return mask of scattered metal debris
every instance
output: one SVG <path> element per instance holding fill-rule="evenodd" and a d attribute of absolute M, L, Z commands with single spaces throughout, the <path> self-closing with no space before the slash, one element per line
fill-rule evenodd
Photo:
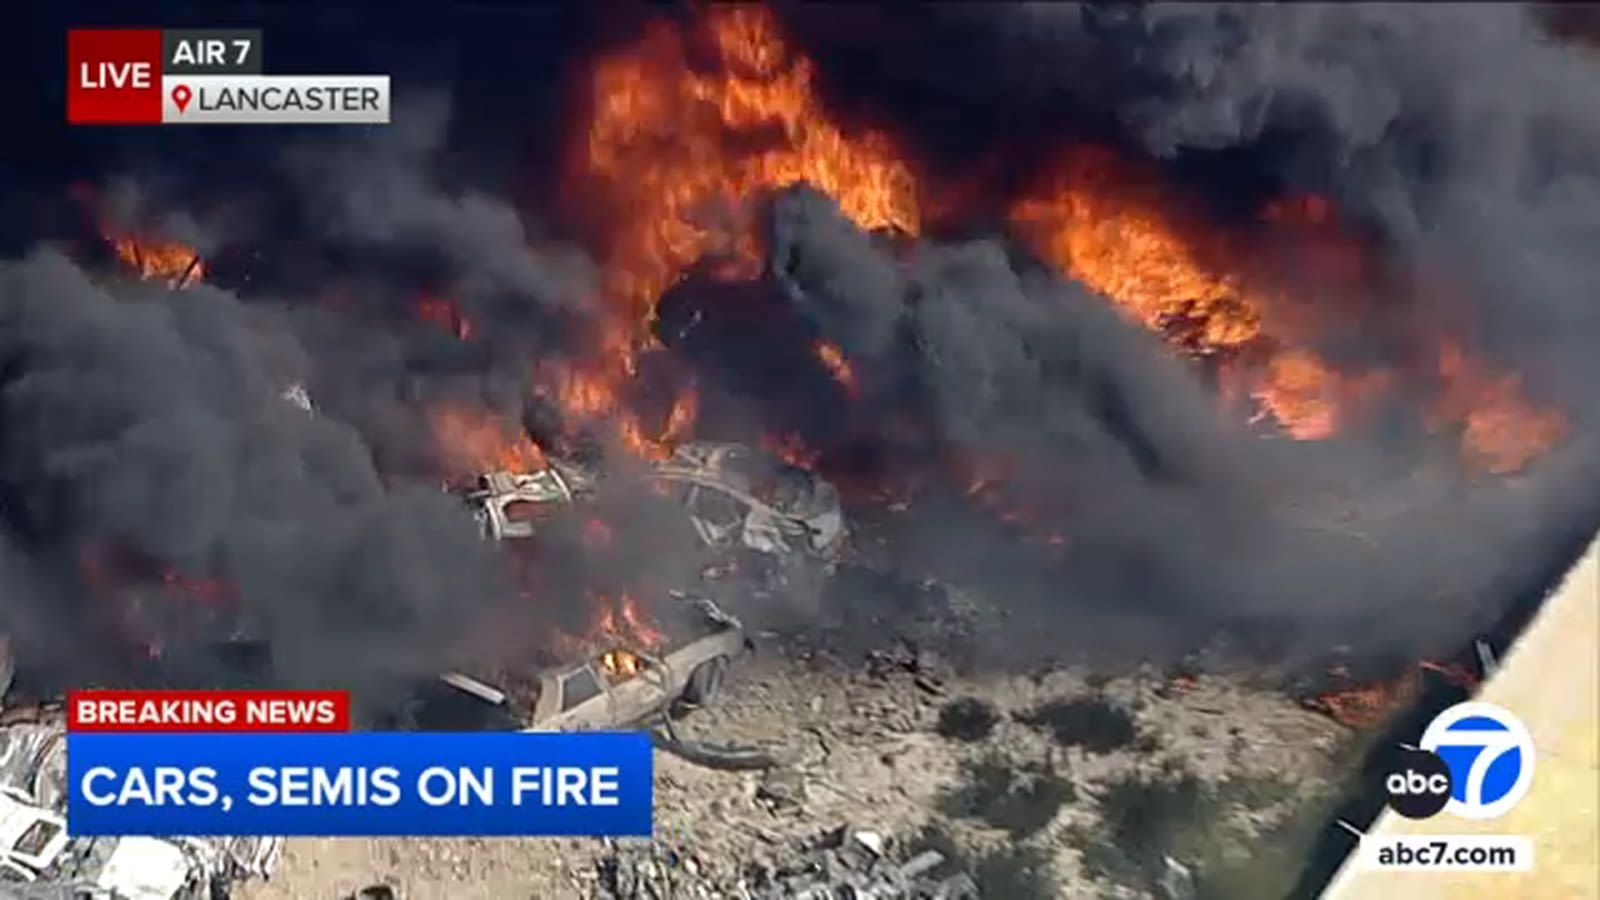
<path fill-rule="evenodd" d="M 1498 662 L 1491 647 L 1488 642 L 1482 639 L 1477 639 L 1473 644 L 1477 655 L 1483 679 L 1487 680 L 1495 674 L 1498 668 Z"/>
<path fill-rule="evenodd" d="M 283 846 L 279 838 L 169 837 L 88 838 L 69 835 L 66 820 L 67 787 L 66 720 L 63 706 L 55 703 L 7 704 L 0 712 L 0 896 L 84 900 L 185 900 L 203 897 L 226 900 L 234 883 L 271 876 Z M 0 685 L 9 690 L 13 666 L 8 642 L 0 638 Z"/>
<path fill-rule="evenodd" d="M 703 742 L 684 740 L 669 733 L 652 732 L 652 742 L 657 748 L 699 766 L 727 771 L 752 771 L 772 769 L 781 763 L 771 751 L 756 747 L 714 745 Z"/>
<path fill-rule="evenodd" d="M 64 807 L 44 807 L 23 790 L 9 784 L 0 789 L 0 819 L 4 850 L 0 860 L 0 880 L 6 881 L 5 896 L 25 898 L 70 897 L 76 900 L 188 900 L 203 897 L 226 900 L 237 882 L 270 877 L 281 855 L 282 841 L 277 838 L 124 837 L 120 838 L 71 837 L 67 834 Z"/>
<path fill-rule="evenodd" d="M 613 844 L 596 864 L 601 896 L 616 900 L 726 898 L 733 900 L 837 900 L 978 900 L 976 881 L 963 872 L 950 872 L 945 854 L 930 849 L 896 860 L 891 840 L 877 832 L 838 828 L 813 841 L 776 848 L 789 852 L 771 863 L 747 863 L 735 868 L 723 867 L 685 847 L 657 842 L 646 844 Z"/>
<path fill-rule="evenodd" d="M 1197 888 L 1194 873 L 1190 867 L 1170 856 L 1163 856 L 1163 871 L 1158 885 L 1167 900 L 1193 900 L 1197 895 Z"/>

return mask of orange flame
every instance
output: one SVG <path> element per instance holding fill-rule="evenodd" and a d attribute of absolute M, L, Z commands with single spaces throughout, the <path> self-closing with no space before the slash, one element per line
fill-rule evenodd
<path fill-rule="evenodd" d="M 814 346 L 814 352 L 818 360 L 829 372 L 834 381 L 838 384 L 851 396 L 855 396 L 859 389 L 853 368 L 840 347 L 828 341 L 818 341 Z"/>
<path fill-rule="evenodd" d="M 586 205 L 598 195 L 613 217 L 606 247 L 610 289 L 635 323 L 649 321 L 656 298 L 692 264 L 709 254 L 733 258 L 749 272 L 760 264 L 750 202 L 769 189 L 805 181 L 830 194 L 853 220 L 865 227 L 917 231 L 919 224 L 913 176 L 883 136 L 873 133 L 847 135 L 827 119 L 815 90 L 813 64 L 789 50 L 770 11 L 757 6 L 710 7 L 691 30 L 660 21 L 636 44 L 600 61 L 592 73 L 592 113 L 574 166 L 585 186 Z M 691 45 L 704 45 L 714 64 L 703 68 L 691 63 Z"/>
<path fill-rule="evenodd" d="M 108 229 L 103 229 L 106 237 L 111 243 L 120 261 L 142 280 L 165 280 L 171 287 L 182 288 L 201 281 L 205 274 L 205 266 L 197 250 L 179 241 L 129 234 L 120 234 Z"/>
<path fill-rule="evenodd" d="M 1341 372 L 1306 346 L 1313 331 L 1307 309 L 1254 284 L 1237 243 L 1226 236 L 1207 237 L 1178 213 L 1181 203 L 1155 177 L 1101 150 L 1078 148 L 1063 155 L 1036 192 L 1013 205 L 1010 215 L 1019 232 L 1045 260 L 1112 300 L 1128 315 L 1192 354 L 1222 359 L 1224 386 L 1244 393 L 1290 437 L 1317 440 L 1331 436 L 1382 393 L 1393 380 L 1387 371 Z M 1527 465 L 1565 435 L 1564 419 L 1553 411 L 1537 409 L 1522 399 L 1515 378 L 1471 376 L 1457 345 L 1445 343 L 1440 360 L 1450 421 L 1463 423 L 1463 455 L 1474 464 L 1501 473 Z M 1324 198 L 1297 195 L 1267 207 L 1262 217 L 1306 239 L 1319 278 L 1358 287 L 1364 277 L 1360 246 L 1337 233 L 1331 206 Z"/>
<path fill-rule="evenodd" d="M 660 294 L 696 262 L 709 261 L 720 277 L 748 277 L 758 272 L 761 258 L 752 204 L 767 190 L 806 180 L 835 198 L 847 214 L 864 226 L 915 232 L 919 224 L 911 172 L 880 134 L 847 135 L 827 119 L 815 90 L 812 63 L 788 50 L 769 11 L 751 5 L 709 8 L 693 27 L 658 21 L 637 43 L 598 61 L 592 72 L 589 117 L 572 157 L 573 184 L 582 185 L 581 209 L 604 209 L 604 292 L 612 304 L 612 319 L 603 324 L 594 361 L 577 370 L 546 367 L 558 407 L 578 421 L 615 418 L 622 444 L 636 455 L 659 459 L 690 434 L 699 407 L 693 387 L 681 390 L 660 433 L 652 436 L 638 415 L 618 404 L 624 385 L 637 376 L 637 353 L 650 345 L 654 308 Z M 838 348 L 819 349 L 819 358 L 849 391 L 854 377 Z M 690 62 L 703 46 L 709 65 Z"/>
<path fill-rule="evenodd" d="M 623 649 L 613 649 L 602 654 L 600 658 L 601 665 L 607 674 L 618 680 L 624 680 L 640 673 L 644 668 L 644 662 L 636 653 Z"/>
<path fill-rule="evenodd" d="M 606 366 L 603 359 L 601 364 L 583 367 L 562 363 L 551 363 L 541 367 L 535 392 L 555 403 L 569 429 L 575 429 L 586 424 L 615 420 L 619 441 L 628 452 L 641 459 L 659 460 L 668 457 L 675 446 L 689 436 L 698 414 L 699 396 L 694 385 L 686 385 L 679 390 L 659 432 L 651 435 L 638 411 L 624 407 L 620 394 L 627 375 L 618 365 Z M 632 358 L 612 356 L 611 362 L 621 358 Z"/>
<path fill-rule="evenodd" d="M 452 478 L 469 477 L 489 471 L 531 472 L 543 469 L 546 463 L 543 451 L 523 431 L 495 415 L 462 407 L 448 407 L 434 410 L 429 417 L 432 432 L 441 461 Z"/>
<path fill-rule="evenodd" d="M 1053 167 L 1041 190 L 1012 206 L 1011 217 L 1019 231 L 1047 261 L 1116 303 L 1126 314 L 1194 354 L 1229 359 L 1248 349 L 1267 349 L 1267 360 L 1260 370 L 1247 376 L 1245 389 L 1263 411 L 1293 437 L 1312 440 L 1332 435 L 1340 422 L 1343 391 L 1335 372 L 1308 350 L 1276 347 L 1263 318 L 1270 305 L 1249 290 L 1237 275 L 1215 269 L 1174 212 L 1179 201 L 1153 176 L 1100 149 L 1075 147 Z M 1319 200 L 1297 207 L 1315 223 L 1326 213 Z"/>
<path fill-rule="evenodd" d="M 1520 381 L 1515 375 L 1487 376 L 1473 366 L 1456 341 L 1445 341 L 1439 351 L 1439 372 L 1445 384 L 1444 394 L 1435 412 L 1436 421 L 1461 423 L 1463 455 L 1469 463 L 1491 472 L 1506 473 L 1520 470 L 1567 436 L 1568 428 L 1565 418 L 1555 411 L 1533 407 L 1521 396 Z"/>
<path fill-rule="evenodd" d="M 1308 705 L 1348 727 L 1361 729 L 1378 727 L 1418 696 L 1422 687 L 1420 676 L 1423 671 L 1432 671 L 1450 683 L 1469 691 L 1476 690 L 1481 680 L 1461 665 L 1424 659 L 1418 662 L 1416 669 L 1393 681 L 1327 692 L 1309 700 Z"/>
<path fill-rule="evenodd" d="M 1326 693 L 1314 699 L 1311 705 L 1341 724 L 1358 729 L 1372 728 L 1382 724 L 1416 695 L 1417 686 L 1413 678 L 1404 678 L 1397 681 Z"/>
<path fill-rule="evenodd" d="M 664 640 L 664 635 L 646 622 L 646 618 L 630 595 L 624 593 L 613 603 L 606 597 L 599 597 L 603 609 L 594 630 L 595 637 L 600 640 L 634 646 L 647 650 L 660 646 Z"/>
<path fill-rule="evenodd" d="M 598 652 L 598 661 L 604 672 L 618 681 L 643 671 L 646 660 L 639 654 L 656 652 L 665 644 L 666 636 L 651 625 L 629 593 L 613 596 L 586 592 L 586 601 L 595 614 L 586 631 L 580 634 L 558 630 L 549 636 L 551 647 L 560 657 L 571 658 Z"/>
<path fill-rule="evenodd" d="M 1080 147 L 1067 154 L 1052 171 L 1039 195 L 1023 199 L 1012 208 L 1011 218 L 1044 258 L 1116 303 L 1134 319 L 1154 329 L 1167 331 L 1181 324 L 1204 354 L 1239 347 L 1257 338 L 1262 330 L 1259 310 L 1247 301 L 1234 279 L 1208 270 L 1190 245 L 1167 218 L 1171 202 L 1160 185 L 1108 153 Z"/>

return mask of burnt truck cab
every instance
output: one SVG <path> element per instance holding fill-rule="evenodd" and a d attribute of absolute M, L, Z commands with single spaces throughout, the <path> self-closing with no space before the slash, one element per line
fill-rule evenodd
<path fill-rule="evenodd" d="M 598 647 L 577 661 L 536 672 L 522 687 L 496 683 L 457 671 L 441 675 L 441 682 L 496 710 L 500 715 L 480 717 L 479 721 L 499 720 L 512 729 L 532 732 L 610 730 L 636 727 L 675 710 L 691 709 L 711 702 L 720 691 L 732 661 L 752 649 L 741 624 L 715 607 L 710 601 L 697 598 L 691 602 L 700 610 L 709 626 L 702 635 L 659 653 L 622 645 Z"/>

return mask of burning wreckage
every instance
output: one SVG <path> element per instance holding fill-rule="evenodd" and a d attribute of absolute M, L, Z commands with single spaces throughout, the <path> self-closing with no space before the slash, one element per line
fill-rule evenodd
<path fill-rule="evenodd" d="M 488 705 L 474 711 L 426 691 L 399 720 L 402 727 L 459 728 L 466 722 L 536 730 L 601 729 L 639 725 L 708 703 L 717 695 L 732 661 L 753 648 L 739 620 L 699 592 L 671 591 L 666 610 L 670 628 L 666 635 L 647 628 L 650 646 L 627 645 L 619 638 L 576 654 L 577 660 L 524 677 L 504 677 L 505 686 L 460 671 L 444 674 L 442 682 Z M 699 543 L 712 554 L 754 553 L 775 561 L 779 579 L 799 571 L 829 573 L 844 554 L 848 535 L 838 493 L 827 481 L 757 450 L 733 443 L 695 442 L 681 445 L 648 471 L 654 489 L 684 507 Z M 538 523 L 563 507 L 582 503 L 595 489 L 598 473 L 573 461 L 553 457 L 533 472 L 485 472 L 461 495 L 488 540 L 517 541 L 537 538 Z"/>
<path fill-rule="evenodd" d="M 249 879 L 269 877 L 277 864 L 283 840 L 270 837 L 73 837 L 68 834 L 66 816 L 66 740 L 64 711 L 60 707 L 32 704 L 6 708 L 0 715 L 0 883 L 0 896 L 22 900 L 189 900 L 228 898 L 232 885 Z M 9 692 L 14 667 L 8 650 L 0 646 L 0 697 Z"/>
<path fill-rule="evenodd" d="M 781 558 L 836 561 L 845 547 L 847 531 L 838 493 L 832 485 L 810 472 L 741 445 L 729 443 L 695 442 L 677 446 L 668 458 L 654 465 L 649 473 L 659 492 L 682 504 L 700 541 L 712 551 L 741 548 Z M 594 489 L 596 473 L 569 460 L 551 460 L 540 470 L 522 473 L 503 471 L 484 473 L 464 496 L 486 537 L 496 540 L 534 538 L 537 522 L 557 506 L 577 503 Z"/>
<path fill-rule="evenodd" d="M 579 655 L 577 660 L 524 677 L 508 676 L 501 688 L 469 673 L 449 672 L 440 677 L 441 684 L 466 695 L 423 690 L 395 724 L 400 727 L 433 730 L 518 729 L 527 731 L 604 730 L 638 726 L 712 702 L 719 692 L 733 660 L 753 648 L 740 623 L 709 600 L 673 594 L 682 606 L 672 618 L 680 627 L 670 634 L 650 633 L 654 647 L 628 646 L 617 640 Z"/>

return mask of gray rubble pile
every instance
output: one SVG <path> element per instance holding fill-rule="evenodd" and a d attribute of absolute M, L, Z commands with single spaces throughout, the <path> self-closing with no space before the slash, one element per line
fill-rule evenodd
<path fill-rule="evenodd" d="M 979 900 L 977 884 L 965 873 L 951 872 L 945 855 L 935 850 L 901 854 L 879 833 L 838 828 L 816 839 L 775 848 L 769 859 L 740 861 L 718 858 L 680 846 L 657 841 L 645 843 L 613 843 L 597 861 L 599 896 L 616 900 L 882 900 Z"/>

